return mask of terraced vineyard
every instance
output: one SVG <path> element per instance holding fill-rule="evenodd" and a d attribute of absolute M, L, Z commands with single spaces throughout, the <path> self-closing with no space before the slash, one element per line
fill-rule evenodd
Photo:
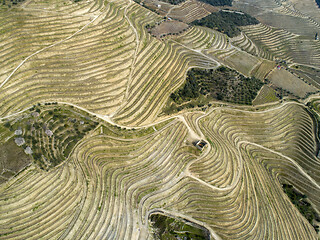
<path fill-rule="evenodd" d="M 132 0 L 91 0 L 85 1 L 47 0 L 27 0 L 12 6 L 0 5 L 0 132 L 0 239 L 145 239 L 190 237 L 204 239 L 319 239 L 320 183 L 319 140 L 320 100 L 317 71 L 320 59 L 318 42 L 264 23 L 243 28 L 242 34 L 234 38 L 205 27 L 193 26 L 183 33 L 158 39 L 149 34 L 147 27 L 160 23 L 164 18 Z M 191 68 L 206 69 L 211 73 L 228 67 L 237 76 L 236 85 L 251 96 L 258 94 L 252 102 L 253 106 L 239 105 L 216 98 L 208 98 L 206 104 L 168 115 L 163 112 L 170 95 L 185 85 L 187 73 Z M 186 1 L 175 7 L 165 4 L 159 7 L 157 2 L 150 2 L 170 17 L 179 16 L 186 23 L 202 17 L 215 9 L 197 1 Z M 269 0 L 265 2 L 256 1 L 262 9 L 278 6 L 282 14 L 302 18 L 316 26 L 317 17 L 298 4 L 300 13 L 281 2 Z M 282 81 L 281 74 L 294 75 L 294 88 L 304 92 L 300 98 L 278 96 L 278 88 L 287 82 Z M 226 78 L 219 75 L 217 80 L 224 90 L 233 96 Z M 255 89 L 247 82 L 254 76 L 259 83 Z M 201 85 L 198 90 L 206 97 Z M 303 51 L 313 53 L 306 56 Z"/>
<path fill-rule="evenodd" d="M 270 87 L 266 85 L 264 86 L 263 86 L 257 96 L 253 101 L 253 105 L 258 105 L 267 103 L 271 102 L 275 102 L 279 100 L 279 99 L 275 90 Z"/>
<path fill-rule="evenodd" d="M 259 24 L 254 26 L 249 26 L 243 27 L 243 30 L 248 37 L 255 42 L 255 44 L 243 35 L 243 38 L 239 39 L 236 43 L 245 50 L 253 54 L 272 60 L 276 58 L 286 60 L 290 62 L 294 62 L 303 64 L 319 66 L 320 64 L 320 42 L 312 40 L 307 39 L 286 31 L 273 29 L 263 24 Z M 266 50 L 257 50 L 256 45 L 261 46 L 259 47 Z"/>
<path fill-rule="evenodd" d="M 178 19 L 184 22 L 189 23 L 197 19 L 199 19 L 204 17 L 208 15 L 216 9 L 210 5 L 197 0 L 189 0 L 171 8 L 170 12 L 168 12 L 168 16 L 173 18 Z"/>

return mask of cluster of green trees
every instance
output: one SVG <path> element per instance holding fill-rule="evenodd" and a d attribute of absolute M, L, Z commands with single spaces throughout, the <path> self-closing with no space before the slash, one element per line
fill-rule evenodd
<path fill-rule="evenodd" d="M 314 225 L 314 221 L 316 221 L 320 222 L 320 217 L 307 200 L 307 196 L 301 193 L 294 189 L 292 185 L 288 184 L 283 184 L 282 186 L 285 193 L 287 194 L 291 201 L 296 207 L 299 211 L 309 222 L 315 229 L 318 234 L 319 230 L 319 226 Z"/>
<path fill-rule="evenodd" d="M 199 225 L 199 229 L 193 222 L 193 225 L 187 223 L 184 219 L 176 218 L 169 217 L 161 214 L 152 214 L 150 217 L 151 222 L 154 229 L 153 233 L 155 238 L 160 240 L 175 239 L 183 239 L 192 240 L 190 239 L 199 240 L 210 240 L 210 234 L 208 230 L 200 226 Z"/>
<path fill-rule="evenodd" d="M 181 104 L 197 98 L 201 95 L 205 96 L 208 100 L 217 100 L 239 104 L 244 104 L 251 105 L 254 98 L 256 97 L 257 93 L 262 86 L 263 82 L 253 77 L 252 78 L 248 78 L 240 74 L 236 71 L 222 66 L 216 70 L 196 69 L 192 69 L 188 71 L 185 85 L 181 88 L 171 94 L 170 97 L 176 104 Z"/>
<path fill-rule="evenodd" d="M 233 0 L 199 0 L 205 3 L 207 3 L 214 6 L 223 6 L 227 5 L 228 6 L 232 6 L 232 4 Z"/>
<path fill-rule="evenodd" d="M 24 0 L 2 0 L 2 5 L 10 6 L 11 8 L 12 5 L 16 5 L 21 2 L 26 1 Z"/>
<path fill-rule="evenodd" d="M 194 72 L 189 71 L 188 74 L 188 76 L 185 85 L 180 89 L 172 93 L 170 96 L 173 101 L 179 104 L 180 104 L 183 102 L 188 101 L 195 98 L 199 97 L 200 91 L 200 86 L 196 78 L 193 73 Z"/>
<path fill-rule="evenodd" d="M 199 20 L 195 20 L 190 24 L 208 27 L 216 30 L 226 34 L 230 37 L 233 37 L 239 35 L 241 31 L 238 27 L 241 26 L 252 25 L 260 23 L 257 19 L 245 13 L 241 14 L 240 13 L 232 12 L 218 11 L 220 12 L 215 12 Z"/>

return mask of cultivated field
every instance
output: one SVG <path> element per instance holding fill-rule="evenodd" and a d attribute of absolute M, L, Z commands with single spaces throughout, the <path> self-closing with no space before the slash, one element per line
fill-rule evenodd
<path fill-rule="evenodd" d="M 319 9 L 316 5 L 316 2 L 312 0 L 303 1 L 303 3 L 296 0 L 281 1 L 277 0 L 258 0 L 253 3 L 247 0 L 239 0 L 234 2 L 234 6 L 252 15 L 257 17 L 262 23 L 267 24 L 274 27 L 283 29 L 292 33 L 311 38 L 313 38 L 315 32 L 319 31 L 320 23 L 320 18 L 318 13 Z"/>
<path fill-rule="evenodd" d="M 263 1 L 259 0 L 254 2 L 245 0 L 239 0 L 234 2 L 234 7 L 238 8 L 258 18 L 262 23 L 255 26 L 243 27 L 244 35 L 240 38 L 236 39 L 236 44 L 243 49 L 253 54 L 270 60 L 279 59 L 286 60 L 290 62 L 298 63 L 307 65 L 320 66 L 319 58 L 320 42 L 315 39 L 315 34 L 320 31 L 320 20 L 319 9 L 314 1 L 308 0 L 301 2 L 294 0 L 283 1 L 273 0 L 269 0 Z"/>
<path fill-rule="evenodd" d="M 0 239 L 28 238 L 33 239 L 57 237 L 64 238 L 92 238 L 145 239 L 150 237 L 147 217 L 150 213 L 161 210 L 174 216 L 184 217 L 205 227 L 214 237 L 226 239 L 248 239 L 264 238 L 269 235 L 274 238 L 307 239 L 316 239 L 314 230 L 295 209 L 281 189 L 279 181 L 292 183 L 300 191 L 306 194 L 315 207 L 319 208 L 319 165 L 315 156 L 316 150 L 313 120 L 303 106 L 295 103 L 287 103 L 272 109 L 256 112 L 242 111 L 226 108 L 216 108 L 208 115 L 189 115 L 188 121 L 196 122 L 195 128 L 209 140 L 208 148 L 200 155 L 191 142 L 197 134 L 189 130 L 189 126 L 178 118 L 168 123 L 140 129 L 122 129 L 109 124 L 104 124 L 88 135 L 75 147 L 66 163 L 45 173 L 34 166 L 29 168 L 7 183 L 2 185 L 0 204 L 1 220 Z M 281 224 L 275 224 L 276 219 L 281 219 Z M 285 142 L 282 135 L 286 135 Z"/>
<path fill-rule="evenodd" d="M 270 60 L 281 59 L 290 62 L 305 64 L 310 65 L 319 66 L 320 62 L 320 41 L 316 41 L 311 39 L 307 39 L 289 32 L 282 30 L 270 28 L 267 25 L 259 24 L 252 26 L 247 26 L 242 28 L 245 34 L 241 39 L 236 39 L 235 43 L 244 50 L 256 55 Z"/>
<path fill-rule="evenodd" d="M 291 92 L 301 98 L 318 91 L 319 42 L 302 35 L 262 23 L 244 28 L 242 34 L 232 39 L 217 31 L 203 27 L 193 26 L 178 35 L 160 39 L 153 37 L 146 28 L 162 21 L 163 17 L 131 0 L 84 0 L 78 1 L 56 0 L 28 0 L 10 8 L 0 6 L 0 161 L 0 239 L 120 239 L 137 240 L 154 239 L 157 234 L 154 221 L 165 217 L 171 228 L 166 229 L 166 235 L 175 238 L 179 235 L 201 234 L 212 239 L 266 239 L 315 240 L 319 238 L 320 184 L 319 140 L 320 96 L 316 93 L 305 99 L 278 99 L 273 84 Z M 167 115 L 162 111 L 170 96 L 186 82 L 187 71 L 193 68 L 214 70 L 222 65 L 222 69 L 233 68 L 232 72 L 269 80 L 260 90 L 251 107 L 211 99 L 207 105 Z M 293 17 L 317 27 L 317 17 L 310 1 L 303 5 L 294 0 L 298 12 L 289 1 L 268 0 L 247 4 L 244 0 L 234 1 L 234 6 L 264 15 L 275 9 L 277 14 Z M 185 23 L 210 13 L 208 5 L 195 1 L 188 0 L 178 5 L 162 4 L 161 9 L 169 16 L 180 16 Z M 285 184 L 303 197 L 294 202 L 291 195 L 284 192 Z M 299 79 L 296 74 L 313 79 Z M 148 1 L 158 7 L 159 1 Z M 250 95 L 253 90 L 248 87 L 245 91 Z M 248 86 L 239 80 L 238 86 Z"/>
<path fill-rule="evenodd" d="M 2 105 L 0 107 L 1 114 L 9 114 L 19 109 L 23 109 L 35 102 L 51 102 L 55 101 L 70 102 L 99 114 L 117 114 L 117 122 L 125 118 L 126 124 L 140 124 L 144 122 L 153 120 L 169 94 L 168 90 L 176 87 L 182 83 L 186 69 L 191 66 L 201 66 L 213 67 L 217 66 L 216 61 L 207 58 L 180 45 L 173 43 L 164 43 L 153 38 L 148 33 L 144 26 L 153 23 L 157 18 L 153 13 L 138 5 L 132 4 L 125 8 L 119 3 L 110 3 L 93 11 L 91 5 L 86 6 L 87 16 L 93 19 L 80 29 L 74 29 L 73 33 L 59 41 L 55 45 L 42 48 L 34 55 L 26 52 L 26 61 L 17 59 L 14 69 L 8 67 L 7 75 L 3 76 L 0 92 Z M 8 50 L 12 55 L 20 45 L 7 45 Z M 7 41 L 11 41 L 12 37 L 8 36 Z"/>

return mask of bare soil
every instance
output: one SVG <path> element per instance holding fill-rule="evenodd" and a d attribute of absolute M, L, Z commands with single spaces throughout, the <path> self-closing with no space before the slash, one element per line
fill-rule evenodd
<path fill-rule="evenodd" d="M 30 156 L 26 155 L 24 152 L 23 148 L 19 147 L 15 144 L 13 139 L 10 139 L 9 141 L 1 145 L 0 146 L 0 175 L 2 180 L 4 179 L 8 180 L 9 178 L 13 176 L 17 173 L 22 169 L 31 163 L 31 159 Z"/>
<path fill-rule="evenodd" d="M 188 25 L 182 22 L 172 20 L 170 21 L 165 21 L 155 27 L 151 30 L 152 35 L 153 35 L 159 38 L 163 36 L 170 35 L 175 35 L 181 33 L 186 29 L 188 28 Z"/>

